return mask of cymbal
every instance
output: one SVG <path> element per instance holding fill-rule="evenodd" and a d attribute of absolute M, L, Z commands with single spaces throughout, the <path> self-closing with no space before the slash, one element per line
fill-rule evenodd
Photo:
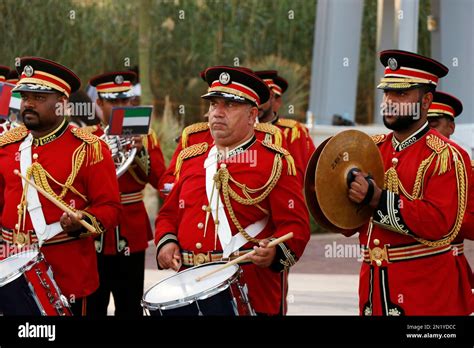
<path fill-rule="evenodd" d="M 304 182 L 304 193 L 306 204 L 311 214 L 319 225 L 328 230 L 334 232 L 338 233 L 342 233 L 344 231 L 331 223 L 324 215 L 320 207 L 317 197 L 315 187 L 315 171 L 317 162 L 324 147 L 327 143 L 332 137 L 330 137 L 320 144 L 311 157 L 308 163 L 305 175 Z"/>
<path fill-rule="evenodd" d="M 341 233 L 345 230 L 349 230 L 357 228 L 368 222 L 373 212 L 369 205 L 356 204 L 348 198 L 348 174 L 353 169 L 358 169 L 371 175 L 378 187 L 383 187 L 384 177 L 384 171 L 382 159 L 378 149 L 371 137 L 364 133 L 356 130 L 346 130 L 324 141 L 316 150 L 309 161 L 305 177 L 305 196 L 308 207 L 312 215 L 320 225 L 332 231 Z"/>

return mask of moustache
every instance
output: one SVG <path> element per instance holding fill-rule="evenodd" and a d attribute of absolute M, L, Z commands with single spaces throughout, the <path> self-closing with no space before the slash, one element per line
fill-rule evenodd
<path fill-rule="evenodd" d="M 40 115 L 36 112 L 30 109 L 26 109 L 22 112 L 21 116 L 24 117 L 25 117 L 25 114 L 28 113 L 36 115 L 38 118 L 39 116 Z"/>

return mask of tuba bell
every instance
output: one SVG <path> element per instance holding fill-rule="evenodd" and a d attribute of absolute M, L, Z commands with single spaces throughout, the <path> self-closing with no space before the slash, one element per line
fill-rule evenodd
<path fill-rule="evenodd" d="M 117 178 L 118 178 L 126 172 L 131 164 L 134 160 L 137 150 L 135 147 L 132 147 L 134 141 L 129 137 L 124 136 L 108 135 L 107 133 L 109 126 L 104 129 L 104 134 L 100 138 L 105 141 L 108 145 L 111 151 L 116 170 L 116 174 Z"/>

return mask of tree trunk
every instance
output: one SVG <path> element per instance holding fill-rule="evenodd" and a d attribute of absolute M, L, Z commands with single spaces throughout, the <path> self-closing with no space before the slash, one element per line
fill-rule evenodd
<path fill-rule="evenodd" d="M 152 0 L 139 0 L 139 44 L 138 48 L 140 80 L 141 88 L 141 104 L 146 105 L 152 105 L 153 97 L 151 90 L 150 79 L 150 60 L 151 44 L 150 40 L 151 34 L 151 26 L 150 11 L 152 4 Z"/>

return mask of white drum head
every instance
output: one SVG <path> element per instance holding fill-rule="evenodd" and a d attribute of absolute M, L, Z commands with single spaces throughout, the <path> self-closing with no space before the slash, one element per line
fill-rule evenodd
<path fill-rule="evenodd" d="M 213 295 L 218 292 L 229 286 L 226 281 L 232 278 L 239 271 L 239 266 L 233 265 L 211 275 L 197 282 L 196 278 L 220 267 L 225 263 L 220 262 L 218 263 L 210 263 L 188 269 L 163 280 L 156 284 L 145 293 L 144 298 L 144 302 L 158 306 L 165 305 L 165 306 L 175 304 L 190 302 Z M 212 290 L 223 289 L 218 291 Z"/>
<path fill-rule="evenodd" d="M 22 274 L 24 267 L 40 253 L 36 250 L 29 250 L 12 255 L 5 259 L 0 261 L 0 287 L 12 281 Z"/>

